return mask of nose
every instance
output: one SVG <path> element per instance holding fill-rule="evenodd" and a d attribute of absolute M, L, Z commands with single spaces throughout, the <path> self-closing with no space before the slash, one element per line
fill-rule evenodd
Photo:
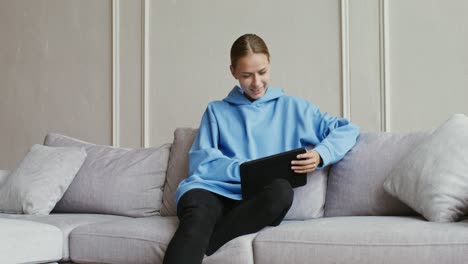
<path fill-rule="evenodd" d="M 255 73 L 253 83 L 256 88 L 260 87 L 261 85 L 261 83 L 260 76 L 256 74 Z"/>

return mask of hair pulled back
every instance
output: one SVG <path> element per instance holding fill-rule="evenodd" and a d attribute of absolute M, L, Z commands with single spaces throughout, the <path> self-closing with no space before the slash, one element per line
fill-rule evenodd
<path fill-rule="evenodd" d="M 230 55 L 232 68 L 236 68 L 238 62 L 242 57 L 246 56 L 251 53 L 261 53 L 266 55 L 270 62 L 270 54 L 267 46 L 263 39 L 255 34 L 245 34 L 236 39 L 231 48 Z"/>

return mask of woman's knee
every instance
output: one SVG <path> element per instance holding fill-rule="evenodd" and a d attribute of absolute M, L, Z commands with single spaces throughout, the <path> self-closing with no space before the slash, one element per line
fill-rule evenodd
<path fill-rule="evenodd" d="M 269 204 L 268 206 L 270 209 L 272 214 L 277 214 L 282 212 L 290 208 L 292 204 L 294 196 L 294 192 L 293 189 L 288 181 L 283 179 L 276 179 L 268 186 L 270 190 L 268 193 L 268 198 L 267 200 Z"/>
<path fill-rule="evenodd" d="M 179 202 L 177 210 L 179 221 L 179 229 L 187 236 L 201 236 L 206 233 L 210 234 L 215 225 L 222 213 L 222 203 L 215 194 L 209 192 L 204 190 L 195 189 L 188 192 L 182 196 Z"/>

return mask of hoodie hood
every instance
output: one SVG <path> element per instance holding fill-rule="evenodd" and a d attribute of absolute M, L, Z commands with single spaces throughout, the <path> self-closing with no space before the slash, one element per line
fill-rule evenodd
<path fill-rule="evenodd" d="M 274 100 L 286 94 L 284 92 L 282 89 L 269 87 L 266 90 L 264 95 L 260 98 L 252 102 L 247 98 L 244 96 L 243 91 L 239 86 L 235 86 L 230 92 L 227 97 L 223 99 L 223 101 L 237 105 L 255 105 L 260 103 L 264 103 L 268 101 Z"/>

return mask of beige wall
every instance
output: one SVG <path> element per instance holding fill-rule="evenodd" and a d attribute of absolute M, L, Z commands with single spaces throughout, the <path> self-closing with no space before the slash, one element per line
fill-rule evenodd
<path fill-rule="evenodd" d="M 381 81 L 383 77 L 381 74 L 381 62 L 380 53 L 382 49 L 380 36 L 381 24 L 379 0 L 375 0 L 371 1 L 367 0 L 353 0 L 350 4 L 348 9 L 349 19 L 349 40 L 348 38 L 349 49 L 350 97 L 350 108 L 352 121 L 358 124 L 363 131 L 380 131 L 384 130 L 383 125 L 382 111 L 383 105 L 380 99 L 382 92 Z"/>
<path fill-rule="evenodd" d="M 142 139 L 141 106 L 141 72 L 142 6 L 140 1 L 126 0 L 117 1 L 103 0 L 96 1 L 92 0 L 69 1 L 49 0 L 12 1 L 2 0 L 0 6 L 0 134 L 0 168 L 13 168 L 27 152 L 32 144 L 42 143 L 45 135 L 49 132 L 61 133 L 99 144 L 112 144 L 114 140 L 122 146 L 136 147 L 141 146 Z M 120 95 L 120 99 L 115 104 L 119 112 L 117 116 L 113 110 L 113 87 Z M 117 43 L 119 47 L 114 57 L 112 45 Z M 117 68 L 116 81 L 113 81 L 112 68 Z M 113 6 L 119 6 L 117 14 L 113 16 Z M 114 41 L 113 29 L 119 29 L 115 38 L 119 41 Z M 113 136 L 113 131 L 118 131 L 118 141 Z M 116 57 L 120 65 L 116 67 Z M 117 120 L 113 121 L 115 115 Z"/>
<path fill-rule="evenodd" d="M 33 143 L 42 143 L 45 134 L 49 132 L 62 133 L 102 144 L 111 144 L 111 119 L 111 99 L 109 95 L 111 88 L 111 30 L 111 14 L 108 1 L 0 1 L 0 32 L 1 36 L 0 53 L 0 116 L 2 135 L 0 139 L 0 167 L 12 167 L 27 151 Z"/>
<path fill-rule="evenodd" d="M 32 144 L 41 143 L 46 133 L 57 132 L 101 144 L 115 144 L 128 147 L 153 146 L 172 141 L 172 132 L 177 127 L 197 127 L 207 102 L 224 98 L 235 82 L 229 74 L 229 48 L 236 37 L 247 32 L 256 32 L 268 42 L 272 54 L 272 85 L 283 87 L 288 94 L 305 97 L 320 106 L 323 111 L 349 117 L 365 131 L 406 131 L 431 129 L 454 113 L 468 113 L 468 61 L 467 2 L 462 0 L 442 1 L 404 0 L 353 0 L 241 1 L 221 2 L 213 0 L 201 1 L 101 0 L 60 1 L 56 0 L 4 0 L 0 5 L 0 168 L 12 168 L 24 155 Z M 145 10 L 148 15 L 145 34 Z M 148 93 L 143 99 L 145 87 Z"/>
<path fill-rule="evenodd" d="M 213 0 L 200 2 L 184 1 L 171 1 L 151 2 L 150 39 L 150 117 L 149 125 L 150 145 L 158 145 L 171 140 L 174 127 L 197 127 L 207 102 L 224 98 L 235 82 L 229 74 L 229 48 L 236 37 L 247 32 L 257 33 L 267 41 L 272 53 L 272 85 L 283 87 L 288 94 L 301 96 L 314 102 L 324 111 L 349 118 L 365 131 L 411 131 L 432 129 L 454 113 L 468 113 L 468 50 L 468 20 L 467 16 L 468 2 L 461 0 L 446 1 L 402 0 L 268 1 L 243 1 L 222 2 Z"/>
<path fill-rule="evenodd" d="M 392 131 L 407 131 L 433 127 L 444 121 L 452 113 L 468 113 L 468 1 L 460 0 L 436 1 L 413 0 L 409 1 L 397 0 L 399 1 L 388 1 L 389 31 L 389 97 L 389 126 Z"/>
<path fill-rule="evenodd" d="M 143 143 L 143 110 L 142 106 L 143 102 L 143 73 L 143 28 L 142 13 L 144 6 L 143 1 L 129 0 L 118 0 L 113 3 L 118 6 L 118 11 L 114 21 L 114 28 L 119 30 L 118 38 L 118 67 L 114 66 L 117 71 L 116 77 L 119 82 L 119 86 L 114 88 L 120 92 L 120 99 L 116 107 L 119 112 L 119 121 L 112 130 L 118 132 L 118 145 L 124 147 L 140 147 Z"/>
<path fill-rule="evenodd" d="M 272 67 L 271 85 L 283 88 L 287 94 L 301 96 L 314 102 L 325 111 L 334 114 L 341 114 L 341 63 L 340 0 L 316 1 L 305 0 L 289 1 L 253 1 L 245 0 L 220 2 L 215 0 L 209 1 L 151 1 L 150 36 L 150 145 L 158 145 L 171 140 L 173 129 L 181 126 L 197 127 L 208 102 L 224 98 L 236 83 L 229 71 L 229 52 L 234 39 L 245 33 L 256 33 L 266 40 L 270 50 Z"/>

